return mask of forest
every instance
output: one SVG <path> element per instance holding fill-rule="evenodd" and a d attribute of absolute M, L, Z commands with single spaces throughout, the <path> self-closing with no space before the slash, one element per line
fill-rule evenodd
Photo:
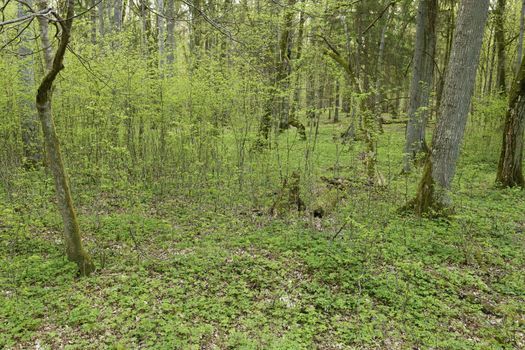
<path fill-rule="evenodd" d="M 0 349 L 325 349 L 525 349 L 525 183 L 522 165 L 525 123 L 525 0 L 0 0 Z"/>

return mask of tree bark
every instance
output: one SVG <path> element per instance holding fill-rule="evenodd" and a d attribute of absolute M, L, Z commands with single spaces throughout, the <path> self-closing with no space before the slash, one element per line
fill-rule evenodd
<path fill-rule="evenodd" d="M 51 68 L 53 63 L 53 53 L 51 43 L 49 39 L 49 29 L 48 20 L 42 16 L 38 16 L 38 19 L 40 31 L 40 37 L 44 59 L 45 65 L 44 74 L 48 72 Z M 47 0 L 39 0 L 38 6 L 40 11 L 47 8 Z"/>
<path fill-rule="evenodd" d="M 456 0 L 450 0 L 450 6 L 448 11 L 446 29 L 447 27 L 446 36 L 446 45 L 444 57 L 443 62 L 443 66 L 442 73 L 439 80 L 437 84 L 436 93 L 436 111 L 440 110 L 441 103 L 443 92 L 445 78 L 449 63 L 453 40 L 455 28 L 455 6 Z"/>
<path fill-rule="evenodd" d="M 525 124 L 525 60 L 523 60 L 509 95 L 509 103 L 507 111 L 503 135 L 503 140 L 502 147 L 497 174 L 497 183 L 506 187 L 512 187 L 517 186 L 524 187 L 525 183 L 522 169 L 523 147 L 523 143 Z"/>
<path fill-rule="evenodd" d="M 94 46 L 95 45 L 97 41 L 97 13 L 93 8 L 90 12 L 91 32 L 91 42 Z M 92 7 L 96 7 L 96 4 L 97 0 L 91 0 L 90 2 L 90 6 Z"/>
<path fill-rule="evenodd" d="M 52 101 L 53 83 L 60 71 L 64 68 L 63 61 L 66 50 L 70 37 L 74 14 L 74 0 L 68 0 L 66 18 L 60 21 L 61 29 L 60 42 L 49 70 L 43 79 L 38 89 L 36 100 L 37 111 L 42 125 L 43 132 L 46 151 L 49 159 L 49 166 L 53 176 L 56 190 L 58 206 L 63 220 L 64 228 L 64 236 L 67 256 L 69 260 L 76 263 L 78 267 L 80 275 L 88 275 L 94 271 L 95 267 L 88 253 L 84 250 L 81 240 L 80 231 L 64 166 L 53 119 L 51 103 Z"/>
<path fill-rule="evenodd" d="M 433 135 L 431 155 L 426 162 L 424 173 L 420 183 L 417 195 L 413 203 L 415 211 L 419 215 L 433 211 L 439 213 L 443 210 L 449 210 L 452 204 L 449 194 L 463 137 L 474 87 L 489 5 L 489 0 L 461 0 L 448 70 L 446 75 L 441 106 L 438 115 L 438 121 Z"/>
<path fill-rule="evenodd" d="M 102 1 L 101 0 L 98 4 L 97 9 L 98 15 L 99 35 L 99 40 L 101 44 L 103 40 L 105 35 L 104 15 L 104 4 L 106 4 Z"/>
<path fill-rule="evenodd" d="M 409 120 L 407 124 L 405 148 L 404 153 L 404 172 L 410 172 L 412 164 L 416 159 L 418 154 L 422 152 L 427 152 L 428 148 L 425 141 L 425 132 L 429 114 L 430 100 L 430 95 L 432 87 L 436 41 L 436 21 L 438 9 L 438 5 L 437 0 L 420 0 L 418 9 L 416 39 L 413 61 L 413 67 L 409 98 L 408 115 Z"/>
<path fill-rule="evenodd" d="M 520 67 L 523 55 L 523 45 L 525 29 L 525 0 L 523 0 L 522 5 L 520 20 L 520 31 L 518 45 L 516 62 L 515 69 L 517 75 Z"/>
<path fill-rule="evenodd" d="M 168 66 L 170 67 L 174 64 L 175 42 L 175 38 L 174 34 L 175 22 L 174 18 L 175 14 L 174 0 L 167 0 L 166 4 L 167 30 L 167 37 L 166 44 L 167 58 L 166 56 Z"/>
<path fill-rule="evenodd" d="M 334 106 L 335 104 L 334 111 L 334 117 L 333 119 L 334 123 L 338 123 L 339 121 L 340 100 L 340 86 L 339 79 L 336 79 L 335 86 L 335 101 Z"/>
<path fill-rule="evenodd" d="M 158 49 L 159 63 L 159 67 L 161 78 L 164 76 L 164 64 L 165 60 L 164 53 L 165 55 L 164 48 L 164 20 L 163 16 L 164 12 L 164 4 L 163 0 L 157 0 L 157 11 L 160 15 L 157 15 L 158 29 Z"/>
<path fill-rule="evenodd" d="M 505 36 L 504 19 L 506 4 L 506 0 L 498 0 L 497 5 L 495 20 L 495 35 L 497 55 L 498 61 L 496 79 L 496 85 L 499 93 L 506 94 L 506 60 L 505 49 L 506 51 Z"/>
<path fill-rule="evenodd" d="M 43 157 L 42 152 L 42 142 L 38 127 L 39 123 L 38 118 L 35 112 L 35 108 L 33 100 L 28 97 L 32 94 L 34 83 L 33 54 L 29 44 L 30 39 L 28 28 L 20 35 L 20 46 L 18 51 L 18 55 L 20 62 L 20 73 L 22 81 L 23 93 L 21 104 L 22 109 L 21 122 L 21 130 L 24 156 L 23 163 L 24 168 L 29 170 L 41 165 Z M 21 0 L 17 5 L 18 18 L 27 15 L 27 7 L 23 5 Z M 26 0 L 24 3 L 31 6 L 31 0 Z"/>
<path fill-rule="evenodd" d="M 123 4 L 122 0 L 115 0 L 114 5 L 113 21 L 113 25 L 115 30 L 115 32 L 120 32 L 122 28 L 122 22 Z"/>

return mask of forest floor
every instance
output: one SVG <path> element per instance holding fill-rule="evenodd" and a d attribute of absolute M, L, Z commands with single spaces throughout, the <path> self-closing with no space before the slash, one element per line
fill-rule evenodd
<path fill-rule="evenodd" d="M 454 188 L 456 214 L 448 219 L 434 220 L 399 214 L 397 210 L 414 192 L 419 173 L 399 177 L 403 133 L 401 125 L 389 125 L 380 140 L 380 166 L 389 186 L 380 190 L 357 184 L 321 220 L 298 212 L 277 216 L 268 214 L 267 209 L 244 207 L 227 208 L 186 198 L 157 197 L 136 190 L 134 202 L 141 205 L 121 206 L 127 195 L 74 190 L 81 226 L 88 250 L 92 253 L 99 270 L 89 278 L 75 278 L 75 267 L 64 259 L 59 218 L 52 203 L 52 183 L 40 173 L 21 181 L 33 190 L 0 198 L 0 349 L 136 349 L 525 349 L 525 197 L 523 191 L 497 189 L 493 183 L 497 158 L 486 154 L 487 145 L 479 146 L 479 138 L 467 141 Z M 319 141 L 319 151 L 332 157 L 334 125 L 322 125 Z M 358 157 L 358 149 L 348 151 L 349 157 Z M 323 168 L 335 162 L 329 158 Z"/>

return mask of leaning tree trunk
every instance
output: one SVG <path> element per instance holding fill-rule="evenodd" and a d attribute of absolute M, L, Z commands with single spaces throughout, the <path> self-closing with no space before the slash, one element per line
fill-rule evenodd
<path fill-rule="evenodd" d="M 503 186 L 508 187 L 520 186 L 525 188 L 525 183 L 522 169 L 523 147 L 523 143 L 525 124 L 525 60 L 522 60 L 518 74 L 513 84 L 509 97 L 509 102 L 503 135 L 503 143 L 499 163 L 497 174 L 497 182 Z"/>
<path fill-rule="evenodd" d="M 81 240 L 80 231 L 64 166 L 52 114 L 51 102 L 52 102 L 53 83 L 60 71 L 64 68 L 63 64 L 63 60 L 67 46 L 69 42 L 74 14 L 74 0 L 68 0 L 66 18 L 63 20 L 59 18 L 59 22 L 62 30 L 59 45 L 52 62 L 51 68 L 44 77 L 38 89 L 36 100 L 37 111 L 42 125 L 43 132 L 46 151 L 49 159 L 49 166 L 53 176 L 57 195 L 57 200 L 64 226 L 64 236 L 67 256 L 69 260 L 76 263 L 81 275 L 89 275 L 95 268 L 88 253 L 84 250 Z"/>
<path fill-rule="evenodd" d="M 449 65 L 446 75 L 441 106 L 438 115 L 438 122 L 433 135 L 431 155 L 426 162 L 424 173 L 420 183 L 417 195 L 413 203 L 415 211 L 419 215 L 433 211 L 439 212 L 443 209 L 450 209 L 451 201 L 449 194 L 463 137 L 474 87 L 490 0 L 463 0 L 460 5 Z"/>
<path fill-rule="evenodd" d="M 505 39 L 504 16 L 505 14 L 506 0 L 498 0 L 497 5 L 495 21 L 495 35 L 497 55 L 498 62 L 497 66 L 496 83 L 497 88 L 499 93 L 504 94 L 506 93 L 506 57 L 505 52 L 506 48 Z"/>
<path fill-rule="evenodd" d="M 428 148 L 425 141 L 425 132 L 429 111 L 429 106 L 430 94 L 432 87 L 436 41 L 436 21 L 438 9 L 438 5 L 437 0 L 420 0 L 418 11 L 415 49 L 413 59 L 413 67 L 408 110 L 408 114 L 409 120 L 407 124 L 406 137 L 404 155 L 404 172 L 410 172 L 412 163 L 416 160 L 417 155 L 422 152 L 427 152 Z"/>

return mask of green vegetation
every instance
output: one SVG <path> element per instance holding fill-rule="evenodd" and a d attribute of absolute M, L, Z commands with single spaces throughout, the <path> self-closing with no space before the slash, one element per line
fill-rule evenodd
<path fill-rule="evenodd" d="M 39 344 L 42 348 L 93 349 L 107 348 L 196 349 L 330 349 L 363 348 L 518 349 L 525 346 L 525 241 L 524 196 L 522 191 L 497 189 L 492 182 L 498 154 L 479 152 L 477 138 L 491 139 L 493 130 L 483 134 L 470 130 L 454 190 L 457 202 L 456 215 L 448 220 L 432 220 L 396 214 L 400 203 L 413 192 L 419 174 L 399 176 L 403 158 L 396 150 L 402 146 L 403 128 L 392 124 L 380 138 L 379 163 L 390 184 L 382 190 L 357 184 L 335 194 L 324 193 L 317 201 L 330 201 L 333 195 L 343 198 L 331 214 L 319 219 L 295 211 L 277 219 L 227 198 L 228 189 L 191 199 L 162 194 L 158 190 L 115 183 L 109 192 L 103 180 L 97 192 L 89 185 L 78 183 L 74 186 L 85 243 L 99 269 L 94 276 L 77 280 L 75 266 L 67 261 L 57 240 L 60 235 L 60 219 L 50 200 L 53 188 L 43 173 L 22 173 L 15 182 L 17 196 L 2 202 L 1 255 L 0 344 L 8 348 L 29 348 Z M 320 176 L 330 176 L 338 159 L 332 135 L 340 131 L 330 123 L 320 127 L 319 150 Z M 344 162 L 364 171 L 358 157 L 360 148 L 351 146 Z M 290 150 L 290 165 L 303 159 L 302 144 L 294 142 Z"/>
<path fill-rule="evenodd" d="M 522 163 L 525 127 L 525 0 L 0 0 L 0 350 L 43 349 L 289 350 L 525 349 L 525 183 Z"/>

